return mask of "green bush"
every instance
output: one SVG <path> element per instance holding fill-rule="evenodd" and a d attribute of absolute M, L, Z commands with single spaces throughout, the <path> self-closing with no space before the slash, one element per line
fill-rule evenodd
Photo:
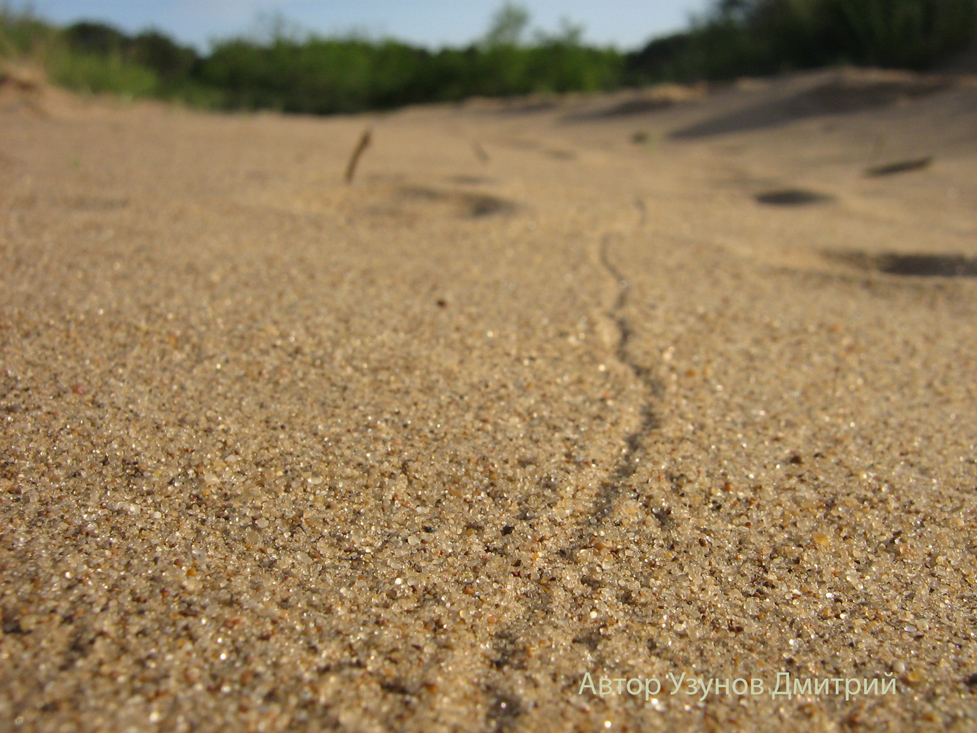
<path fill-rule="evenodd" d="M 155 74 L 152 70 L 140 65 L 123 60 L 119 54 L 115 53 L 105 56 L 95 53 L 85 53 L 56 48 L 47 57 L 46 70 L 51 81 L 72 90 L 94 94 L 111 93 L 130 98 L 147 97 L 152 96 L 158 91 L 158 82 Z"/>
<path fill-rule="evenodd" d="M 717 0 L 712 10 L 692 31 L 684 53 L 686 60 L 685 68 L 691 75 L 709 78 L 727 78 L 748 74 L 765 74 L 844 63 L 922 70 L 930 69 L 977 43 L 977 0 Z"/>
<path fill-rule="evenodd" d="M 105 24 L 90 22 L 80 22 L 70 26 L 63 31 L 62 38 L 72 50 L 80 53 L 107 56 L 121 53 L 130 41 L 125 34 L 114 28 Z"/>
<path fill-rule="evenodd" d="M 79 24 L 63 31 L 36 18 L 28 12 L 15 12 L 3 7 L 0 11 L 0 55 L 8 59 L 24 60 L 42 66 L 51 82 L 73 90 L 91 93 L 113 93 L 132 98 L 150 96 L 158 92 L 157 75 L 150 69 L 126 59 L 123 55 L 123 43 L 127 37 L 113 29 L 95 24 Z"/>
<path fill-rule="evenodd" d="M 141 33 L 126 44 L 126 56 L 131 60 L 154 71 L 162 82 L 169 84 L 179 83 L 180 80 L 189 79 L 194 73 L 200 59 L 193 49 L 180 46 L 159 31 L 147 31 Z"/>
<path fill-rule="evenodd" d="M 822 0 L 819 6 L 823 31 L 827 40 L 841 50 L 848 60 L 859 63 L 915 69 L 928 69 L 977 42 L 977 0 L 859 0 Z"/>
<path fill-rule="evenodd" d="M 43 53 L 44 49 L 54 41 L 58 35 L 57 30 L 48 24 L 38 19 L 28 12 L 16 12 L 11 10 L 6 6 L 0 3 L 0 58 L 14 58 L 33 57 Z"/>

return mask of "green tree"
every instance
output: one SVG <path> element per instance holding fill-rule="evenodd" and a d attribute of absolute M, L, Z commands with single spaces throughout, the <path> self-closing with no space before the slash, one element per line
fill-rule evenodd
<path fill-rule="evenodd" d="M 136 62 L 154 70 L 160 78 L 169 82 L 184 79 L 190 76 L 199 61 L 197 54 L 192 48 L 182 47 L 165 35 L 157 31 L 143 31 L 130 42 L 128 55 Z"/>
<path fill-rule="evenodd" d="M 484 39 L 484 45 L 490 48 L 501 46 L 517 46 L 521 41 L 530 20 L 529 12 L 523 7 L 507 1 L 494 14 L 489 28 Z"/>

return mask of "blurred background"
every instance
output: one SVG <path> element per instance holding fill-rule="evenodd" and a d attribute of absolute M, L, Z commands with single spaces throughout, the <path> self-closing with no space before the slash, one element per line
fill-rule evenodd
<path fill-rule="evenodd" d="M 84 94 L 112 93 L 129 98 L 159 98 L 211 109 L 242 110 L 268 109 L 291 113 L 336 114 L 484 97 L 607 91 L 670 82 L 716 81 L 846 64 L 919 70 L 969 70 L 977 41 L 977 0 L 607 0 L 505 2 L 492 9 L 477 4 L 386 0 L 315 2 L 308 0 L 152 0 L 136 3 L 119 0 L 44 0 L 30 4 L 0 4 L 0 57 L 8 79 L 14 66 L 35 68 L 50 82 Z"/>

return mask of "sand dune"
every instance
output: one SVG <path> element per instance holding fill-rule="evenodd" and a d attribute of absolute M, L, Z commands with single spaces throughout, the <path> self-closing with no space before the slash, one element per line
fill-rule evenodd
<path fill-rule="evenodd" d="M 972 78 L 841 70 L 707 88 L 415 108 L 387 115 L 329 119 L 204 115 L 158 106 L 80 102 L 35 86 L 5 84 L 0 99 L 0 416 L 0 728 L 24 730 L 838 730 L 848 728 L 973 730 L 976 721 L 975 540 L 977 513 L 977 85 Z M 342 181 L 349 155 L 367 125 L 374 132 L 350 186 Z"/>

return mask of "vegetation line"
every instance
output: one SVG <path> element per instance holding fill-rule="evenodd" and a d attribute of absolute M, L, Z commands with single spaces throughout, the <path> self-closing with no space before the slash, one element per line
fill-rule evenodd
<path fill-rule="evenodd" d="M 361 37 L 329 38 L 297 32 L 280 18 L 259 34 L 215 41 L 207 54 L 179 44 L 156 30 L 131 36 L 103 23 L 83 22 L 62 29 L 26 11 L 14 11 L 0 0 L 0 62 L 27 61 L 42 67 L 52 82 L 80 92 L 169 99 L 200 107 L 234 110 L 270 109 L 285 112 L 319 114 L 352 113 L 422 103 L 453 102 L 476 96 L 488 97 L 606 91 L 660 82 L 692 82 L 762 75 L 841 64 L 869 65 L 918 70 L 934 69 L 977 47 L 977 0 L 712 0 L 709 10 L 693 20 L 688 30 L 649 42 L 643 49 L 628 52 L 584 44 L 582 28 L 567 22 L 555 33 L 537 32 L 527 41 L 529 12 L 507 2 L 496 13 L 484 37 L 464 48 L 424 49 L 394 40 L 369 40 Z"/>

